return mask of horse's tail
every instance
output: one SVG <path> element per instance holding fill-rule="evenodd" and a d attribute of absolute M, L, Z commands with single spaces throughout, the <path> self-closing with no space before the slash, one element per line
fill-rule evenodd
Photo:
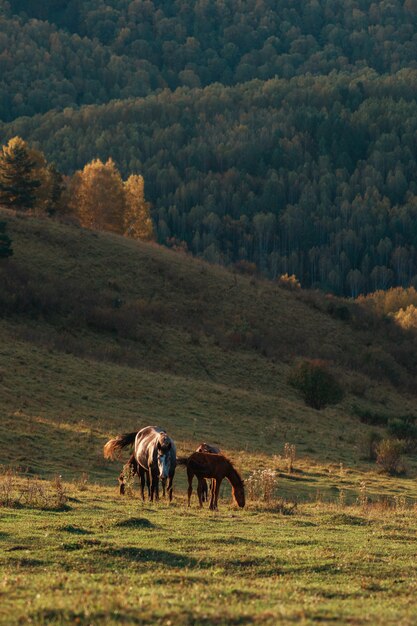
<path fill-rule="evenodd" d="M 130 444 L 132 444 L 136 438 L 137 432 L 127 433 L 120 435 L 118 435 L 114 438 L 109 440 L 104 446 L 103 450 L 104 458 L 114 460 L 117 455 L 118 451 L 119 451 Z"/>

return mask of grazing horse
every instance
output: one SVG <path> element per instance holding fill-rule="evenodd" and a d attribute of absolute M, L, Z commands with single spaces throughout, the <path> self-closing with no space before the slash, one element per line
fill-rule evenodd
<path fill-rule="evenodd" d="M 228 479 L 232 486 L 232 495 L 238 506 L 245 507 L 245 501 L 244 484 L 242 479 L 237 471 L 229 460 L 225 456 L 218 454 L 199 452 L 193 452 L 190 457 L 177 459 L 177 463 L 181 465 L 185 465 L 187 469 L 188 485 L 188 506 L 190 506 L 190 502 L 192 491 L 192 483 L 194 475 L 199 479 L 197 490 L 200 507 L 202 506 L 201 479 L 209 478 L 213 479 L 209 509 L 213 510 L 217 509 L 219 491 L 221 483 L 224 478 Z"/>
<path fill-rule="evenodd" d="M 196 448 L 196 452 L 202 452 L 216 454 L 220 454 L 221 452 L 219 448 L 210 444 L 206 443 L 202 443 Z M 201 485 L 202 501 L 204 502 L 208 501 L 208 488 L 207 481 L 203 478 L 201 481 Z M 211 480 L 210 490 L 212 489 L 213 485 Z"/>
<path fill-rule="evenodd" d="M 134 444 L 134 449 L 129 461 L 124 467 L 129 466 L 133 474 L 137 473 L 141 481 L 142 498 L 144 498 L 144 490 L 145 480 L 148 481 L 148 489 L 150 500 L 159 499 L 159 478 L 164 482 L 168 479 L 168 489 L 169 500 L 172 501 L 172 486 L 176 465 L 176 449 L 174 441 L 169 437 L 165 431 L 158 427 L 148 426 L 136 432 L 119 435 L 107 442 L 104 447 L 104 457 L 113 460 L 117 452 L 129 445 Z M 120 493 L 124 493 L 124 469 L 119 477 Z"/>

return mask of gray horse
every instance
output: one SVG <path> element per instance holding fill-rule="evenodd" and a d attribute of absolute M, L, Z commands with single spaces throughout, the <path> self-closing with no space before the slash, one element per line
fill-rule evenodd
<path fill-rule="evenodd" d="M 129 445 L 134 444 L 133 453 L 128 464 L 132 465 L 133 473 L 138 473 L 141 478 L 145 475 L 149 480 L 149 494 L 150 500 L 159 499 L 159 480 L 168 481 L 167 488 L 170 502 L 172 498 L 172 485 L 176 467 L 176 448 L 174 442 L 162 428 L 148 426 L 137 432 L 119 435 L 107 442 L 104 447 L 104 457 L 113 460 L 118 451 Z M 122 480 L 119 476 L 122 494 Z"/>

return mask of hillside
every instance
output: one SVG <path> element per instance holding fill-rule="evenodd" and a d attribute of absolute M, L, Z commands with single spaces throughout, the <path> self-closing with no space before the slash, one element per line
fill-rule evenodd
<path fill-rule="evenodd" d="M 30 0 L 0 0 L 2 43 L 0 94 L 0 119 L 9 120 L 20 116 L 46 112 L 50 109 L 105 102 L 111 99 L 148 94 L 160 88 L 197 87 L 217 83 L 228 85 L 243 83 L 252 79 L 288 78 L 307 74 L 320 75 L 369 68 L 381 74 L 394 73 L 404 68 L 415 68 L 417 44 L 414 34 L 416 23 L 416 6 L 412 0 L 375 3 L 370 0 L 338 0 L 330 4 L 324 0 L 313 0 L 309 2 L 281 0 L 236 0 L 197 2 L 186 0 L 131 1 L 127 0 L 77 0 L 34 3 Z"/>
<path fill-rule="evenodd" d="M 140 99 L 49 113 L 41 117 L 22 118 L 1 128 L 6 137 L 21 136 L 39 148 L 67 174 L 98 156 L 104 161 L 111 155 L 126 176 L 135 171 L 144 175 L 146 197 L 150 200 L 159 243 L 184 246 L 194 254 L 212 262 L 230 265 L 243 260 L 254 264 L 272 280 L 284 272 L 295 273 L 305 287 L 318 287 L 337 294 L 352 296 L 397 285 L 417 284 L 416 182 L 417 164 L 414 137 L 417 120 L 415 97 L 416 70 L 403 70 L 387 78 L 365 70 L 353 75 L 295 78 L 291 80 L 254 81 L 233 87 L 212 85 L 204 89 L 166 91 Z"/>
<path fill-rule="evenodd" d="M 417 285 L 416 248 L 417 160 L 414 136 L 417 125 L 416 90 L 417 7 L 414 0 L 375 3 L 370 0 L 336 1 L 243 0 L 219 2 L 100 0 L 36 3 L 26 0 L 0 1 L 1 44 L 0 67 L 0 133 L 4 141 L 18 134 L 52 159 L 64 175 L 70 175 L 93 158 L 113 158 L 124 176 L 134 173 L 144 175 L 147 198 L 151 201 L 157 242 L 169 246 L 181 246 L 209 262 L 231 266 L 242 262 L 253 264 L 270 280 L 286 272 L 296 274 L 303 286 L 349 297 L 395 286 Z"/>
<path fill-rule="evenodd" d="M 67 476 L 78 476 L 83 470 L 99 480 L 113 480 L 119 465 L 104 463 L 101 452 L 104 441 L 115 432 L 133 430 L 147 423 L 158 423 L 170 430 L 185 451 L 203 440 L 215 441 L 247 467 L 268 463 L 266 455 L 282 454 L 284 442 L 296 443 L 299 458 L 369 468 L 365 458 L 370 427 L 360 422 L 351 405 L 394 416 L 413 413 L 415 401 L 410 392 L 416 363 L 405 355 L 415 353 L 413 335 L 403 334 L 391 324 L 380 326 L 362 315 L 358 307 L 340 302 L 350 313 L 344 321 L 334 316 L 337 300 L 303 292 L 294 294 L 272 283 L 240 276 L 151 244 L 137 243 L 111 234 L 100 234 L 55 222 L 6 214 L 15 253 L 14 259 L 3 265 L 0 298 L 2 347 L 0 357 L 2 463 L 16 463 L 46 475 L 61 470 Z M 288 372 L 297 356 L 310 356 L 329 360 L 347 392 L 342 404 L 319 411 L 308 408 L 287 381 Z M 303 485 L 307 492 L 318 485 Z M 409 458 L 411 472 L 415 462 Z"/>

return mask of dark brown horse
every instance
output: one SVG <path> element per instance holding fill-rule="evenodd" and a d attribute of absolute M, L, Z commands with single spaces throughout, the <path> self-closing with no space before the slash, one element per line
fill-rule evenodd
<path fill-rule="evenodd" d="M 220 454 L 221 450 L 217 447 L 210 444 L 203 442 L 196 448 L 196 452 L 202 452 L 216 454 Z M 201 482 L 202 501 L 204 502 L 208 501 L 208 487 L 206 479 L 202 478 L 200 482 Z M 210 489 L 212 489 L 213 485 L 211 480 Z"/>
<path fill-rule="evenodd" d="M 157 427 L 148 426 L 136 432 L 119 435 L 107 442 L 104 447 L 104 457 L 113 460 L 118 452 L 128 445 L 134 444 L 134 451 L 128 463 L 133 474 L 138 473 L 141 480 L 142 496 L 144 498 L 144 488 L 145 480 L 149 479 L 149 492 L 151 501 L 159 498 L 159 478 L 163 481 L 168 480 L 168 488 L 169 500 L 172 501 L 172 486 L 176 465 L 176 448 L 173 441 L 164 430 Z M 120 492 L 124 493 L 125 488 L 123 475 L 119 476 Z"/>
<path fill-rule="evenodd" d="M 209 509 L 213 510 L 217 509 L 219 491 L 221 483 L 225 477 L 229 481 L 232 487 L 232 495 L 238 506 L 245 507 L 245 501 L 244 484 L 242 479 L 237 471 L 226 457 L 220 454 L 207 453 L 203 452 L 193 452 L 190 457 L 177 459 L 177 463 L 181 465 L 185 465 L 187 469 L 188 485 L 188 506 L 190 506 L 190 502 L 192 491 L 192 482 L 195 475 L 199 480 L 197 490 L 200 507 L 202 506 L 202 498 L 201 479 L 213 479 Z"/>

